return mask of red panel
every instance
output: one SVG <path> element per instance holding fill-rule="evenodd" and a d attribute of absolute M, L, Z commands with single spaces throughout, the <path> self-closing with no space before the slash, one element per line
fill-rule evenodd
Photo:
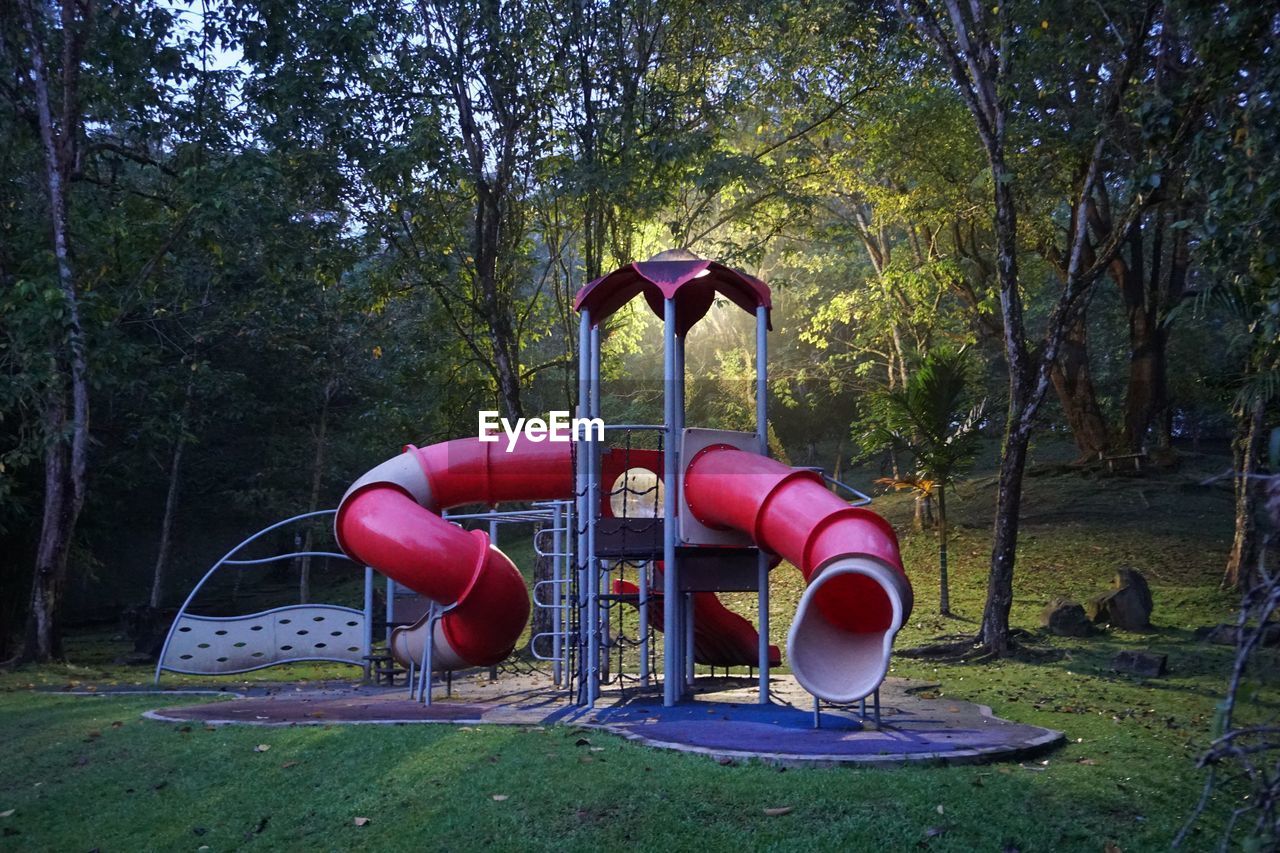
<path fill-rule="evenodd" d="M 677 333 L 683 335 L 704 316 L 718 292 L 751 314 L 760 306 L 771 310 L 771 296 L 768 286 L 757 278 L 712 261 L 693 259 L 681 260 L 636 262 L 586 284 L 575 297 L 575 310 L 589 309 L 593 323 L 597 325 L 638 295 L 643 294 L 650 307 L 660 318 L 664 316 L 663 299 L 675 298 L 677 307 Z"/>

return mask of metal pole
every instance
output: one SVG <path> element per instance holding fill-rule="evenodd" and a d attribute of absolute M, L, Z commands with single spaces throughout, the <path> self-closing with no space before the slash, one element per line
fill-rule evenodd
<path fill-rule="evenodd" d="M 676 308 L 674 299 L 669 298 L 664 300 L 664 423 L 666 429 L 664 447 L 664 551 L 664 623 L 666 627 L 664 650 L 664 706 L 675 706 L 683 692 L 680 608 L 676 558 L 677 481 L 679 477 L 675 430 L 678 422 L 676 410 Z"/>
<path fill-rule="evenodd" d="M 490 514 L 491 516 L 488 523 L 488 530 L 491 547 L 498 545 L 498 533 L 499 523 L 494 513 L 494 508 L 490 507 Z M 489 681 L 494 683 L 497 679 L 498 673 L 498 668 L 496 664 L 489 667 Z"/>
<path fill-rule="evenodd" d="M 385 642 L 390 643 L 393 628 L 392 624 L 394 620 L 394 600 L 396 592 L 396 584 L 394 580 L 387 576 L 385 594 L 386 598 L 385 605 Z"/>
<path fill-rule="evenodd" d="M 769 560 L 762 550 L 758 556 L 758 632 L 759 704 L 770 704 L 769 687 Z M 768 456 L 767 396 L 767 337 L 768 309 L 759 305 L 756 310 L 756 413 L 759 450 L 762 455 Z"/>
<path fill-rule="evenodd" d="M 694 602 L 693 593 L 687 592 L 683 594 L 684 624 L 684 652 L 685 682 L 686 686 L 692 686 L 696 673 L 694 632 L 695 628 L 694 619 Z"/>
<path fill-rule="evenodd" d="M 363 635 L 364 657 L 364 683 L 370 683 L 372 673 L 373 614 L 374 570 L 366 565 L 364 577 L 364 630 Z"/>
<path fill-rule="evenodd" d="M 649 597 L 650 563 L 639 563 L 637 568 L 639 595 L 638 603 L 639 619 L 639 651 L 640 657 L 639 672 L 642 685 L 647 687 L 650 679 L 649 658 Z"/>
<path fill-rule="evenodd" d="M 428 612 L 426 636 L 424 640 L 424 660 L 421 674 L 423 702 L 429 707 L 432 703 L 433 654 L 434 648 L 435 606 L 432 605 Z"/>
<path fill-rule="evenodd" d="M 694 649 L 695 612 L 692 593 L 686 593 L 682 598 L 681 604 L 683 667 L 683 678 L 681 683 L 687 687 L 692 685 L 696 672 Z M 674 439 L 682 442 L 685 425 L 685 396 L 686 386 L 685 349 L 686 337 L 678 334 L 676 338 L 675 419 Z M 675 527 L 674 535 L 678 545 L 680 538 L 678 510 L 672 520 Z M 679 458 L 680 446 L 676 445 L 677 465 L 680 465 Z M 679 484 L 680 480 L 678 474 L 673 482 Z"/>

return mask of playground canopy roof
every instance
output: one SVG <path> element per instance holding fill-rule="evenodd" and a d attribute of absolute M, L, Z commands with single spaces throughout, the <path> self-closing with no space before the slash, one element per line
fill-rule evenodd
<path fill-rule="evenodd" d="M 771 297 L 769 287 L 759 279 L 716 262 L 702 259 L 683 251 L 662 252 L 648 261 L 632 263 L 585 285 L 576 295 L 574 307 L 576 311 L 589 310 L 592 323 L 597 325 L 639 294 L 643 295 L 651 308 L 660 318 L 664 316 L 663 304 L 664 298 L 674 298 L 676 303 L 677 333 L 683 336 L 708 312 L 718 292 L 753 315 L 760 306 L 771 312 Z"/>

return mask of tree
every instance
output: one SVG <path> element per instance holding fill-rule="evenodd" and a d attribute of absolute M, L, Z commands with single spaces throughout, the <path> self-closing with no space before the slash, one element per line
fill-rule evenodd
<path fill-rule="evenodd" d="M 1041 335 L 1033 338 L 1027 327 L 1019 262 L 1019 178 L 1009 146 L 1018 114 L 1019 84 L 1029 89 L 1054 88 L 1053 79 L 1019 79 L 1014 76 L 1016 34 L 1033 32 L 1040 22 L 1019 17 L 1025 10 L 1008 2 L 964 4 L 950 0 L 941 12 L 923 0 L 898 0 L 898 8 L 934 48 L 970 111 L 990 169 L 998 288 L 1008 380 L 1008 399 L 986 603 L 978 641 L 989 652 L 1001 656 L 1009 651 L 1009 622 L 1025 466 L 1031 437 L 1064 340 L 1094 282 L 1113 258 L 1120 244 L 1117 234 L 1125 234 L 1144 204 L 1140 194 L 1118 216 L 1111 236 L 1086 256 L 1089 206 L 1103 175 L 1106 145 L 1148 38 L 1154 4 L 1116 9 L 1102 29 L 1110 28 L 1120 46 L 1113 53 L 1090 61 L 1108 67 L 1107 85 L 1100 85 L 1089 125 L 1074 131 L 1089 139 L 1069 210 L 1067 260 L 1064 279 Z"/>
<path fill-rule="evenodd" d="M 1205 280 L 1189 305 L 1200 314 L 1221 316 L 1228 323 L 1231 359 L 1238 365 L 1231 411 L 1236 424 L 1233 446 L 1235 532 L 1223 579 L 1224 586 L 1247 591 L 1260 581 L 1254 575 L 1262 543 L 1258 521 L 1263 444 L 1280 390 L 1280 263 L 1275 246 L 1280 243 L 1280 167 L 1275 148 L 1280 116 L 1275 94 L 1280 86 L 1280 72 L 1275 61 L 1275 37 L 1280 22 L 1273 10 L 1250 8 L 1202 12 L 1190 22 L 1197 39 L 1194 49 L 1204 68 L 1205 87 L 1214 97 L 1205 104 L 1209 117 L 1195 137 L 1191 189 L 1204 202 L 1197 216 L 1173 224 L 1193 231 Z"/>
<path fill-rule="evenodd" d="M 68 559 L 86 492 L 90 411 L 87 343 L 81 315 L 81 296 L 75 271 L 68 190 L 79 157 L 84 125 L 80 87 L 81 59 L 92 27 L 93 3 L 65 2 L 52 9 L 34 0 L 20 0 L 19 7 L 29 63 L 28 73 L 42 150 L 50 230 L 60 304 L 55 311 L 56 326 L 50 330 L 49 359 L 52 369 L 42 408 L 42 431 L 45 437 L 43 516 L 33 576 L 27 629 L 20 660 L 47 661 L 63 655 L 57 621 L 59 604 L 68 569 Z M 46 51 L 60 43 L 60 65 L 51 68 Z M 56 27 L 49 17 L 57 16 Z"/>
<path fill-rule="evenodd" d="M 964 350 L 936 349 L 929 353 L 900 390 L 881 392 L 873 397 L 868 417 L 864 420 L 861 441 L 864 447 L 891 446 L 914 457 L 915 471 L 912 477 L 883 481 L 896 488 L 907 487 L 933 496 L 937 502 L 940 594 L 940 614 L 950 615 L 948 568 L 946 492 L 976 455 L 980 440 L 979 430 L 985 418 L 984 401 L 974 401 L 972 392 L 974 366 Z"/>

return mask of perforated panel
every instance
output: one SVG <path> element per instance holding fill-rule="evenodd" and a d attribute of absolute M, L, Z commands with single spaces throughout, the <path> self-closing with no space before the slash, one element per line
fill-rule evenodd
<path fill-rule="evenodd" d="M 171 671 L 192 674 L 224 674 L 248 671 L 287 662 L 321 660 L 361 664 L 364 653 L 365 617 L 361 611 L 332 605 L 299 605 L 234 617 L 213 617 L 184 614 L 174 626 L 162 668 Z"/>

